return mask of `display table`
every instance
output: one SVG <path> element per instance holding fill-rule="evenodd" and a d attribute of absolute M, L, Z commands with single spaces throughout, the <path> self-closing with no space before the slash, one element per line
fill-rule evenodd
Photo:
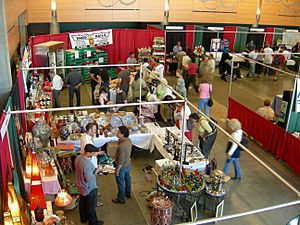
<path fill-rule="evenodd" d="M 138 147 L 142 149 L 148 149 L 152 152 L 154 149 L 153 138 L 153 134 L 149 133 L 135 133 L 137 134 L 132 134 L 128 137 L 131 139 L 133 145 Z M 106 144 L 107 143 L 117 141 L 118 139 L 116 136 L 112 137 L 105 137 L 102 135 L 97 138 L 95 138 L 93 139 L 95 146 L 100 147 Z M 80 149 L 80 145 L 81 141 L 80 139 L 76 140 L 72 140 L 68 139 L 69 140 L 64 140 L 58 139 L 58 143 L 65 143 L 65 144 L 69 143 L 73 143 L 75 146 L 75 150 L 79 151 Z"/>
<path fill-rule="evenodd" d="M 57 194 L 60 189 L 61 191 L 61 187 L 59 183 L 57 175 L 58 173 L 56 166 L 52 163 L 53 168 L 55 172 L 54 175 L 50 176 L 45 176 L 44 170 L 42 168 L 40 172 L 40 173 L 42 185 L 44 193 L 44 194 L 53 195 Z M 25 189 L 27 193 L 30 193 L 30 189 L 31 181 L 30 179 L 25 178 L 24 182 L 25 184 Z"/>

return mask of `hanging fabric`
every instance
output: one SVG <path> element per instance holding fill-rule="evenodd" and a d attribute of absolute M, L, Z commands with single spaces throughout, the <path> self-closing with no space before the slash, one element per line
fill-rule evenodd
<path fill-rule="evenodd" d="M 227 39 L 229 42 L 229 47 L 230 51 L 234 51 L 233 50 L 236 34 L 237 26 L 225 26 L 224 29 L 225 33 L 224 31 L 223 39 Z"/>
<path fill-rule="evenodd" d="M 245 33 L 249 31 L 249 28 L 247 27 L 238 27 L 237 29 L 237 33 L 235 39 L 234 45 L 234 49 L 236 52 L 240 52 L 244 51 L 244 50 L 246 46 L 247 38 L 247 33 Z M 240 32 L 242 33 L 239 33 Z"/>
<path fill-rule="evenodd" d="M 196 29 L 194 30 L 196 30 L 194 38 L 194 46 L 196 46 L 202 44 L 203 38 L 203 32 L 200 32 L 198 31 L 203 30 L 203 27 L 197 26 L 195 26 Z"/>

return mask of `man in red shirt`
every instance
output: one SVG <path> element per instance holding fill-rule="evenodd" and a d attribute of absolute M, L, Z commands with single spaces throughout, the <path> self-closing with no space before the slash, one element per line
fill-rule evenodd
<path fill-rule="evenodd" d="M 195 62 L 195 57 L 192 57 L 191 60 L 192 61 L 188 66 L 188 76 L 186 82 L 186 88 L 187 92 L 188 92 L 190 84 L 192 84 L 196 92 L 197 93 L 198 93 L 197 76 L 197 64 Z"/>

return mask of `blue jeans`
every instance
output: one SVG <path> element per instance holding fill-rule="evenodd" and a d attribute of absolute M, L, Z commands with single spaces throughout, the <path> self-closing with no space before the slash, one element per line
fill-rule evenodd
<path fill-rule="evenodd" d="M 116 180 L 118 188 L 118 193 L 117 198 L 122 202 L 126 201 L 125 200 L 125 196 L 130 196 L 131 194 L 131 178 L 130 174 L 131 166 L 126 166 L 128 167 L 121 167 L 120 171 L 119 172 L 119 176 L 116 176 Z"/>
<path fill-rule="evenodd" d="M 206 98 L 200 98 L 198 102 L 198 109 L 202 111 L 204 108 L 205 112 L 205 115 L 209 117 L 209 111 L 208 100 L 210 99 Z"/>
<path fill-rule="evenodd" d="M 94 188 L 89 194 L 85 196 L 80 195 L 79 202 L 79 211 L 81 223 L 85 223 L 85 222 L 89 221 L 89 225 L 96 225 L 97 223 L 96 207 L 97 205 L 97 188 Z"/>
<path fill-rule="evenodd" d="M 241 170 L 239 164 L 239 158 L 230 158 L 232 159 L 227 159 L 224 169 L 224 173 L 228 176 L 230 168 L 232 163 L 234 164 L 235 177 L 238 178 L 242 177 L 241 176 Z"/>

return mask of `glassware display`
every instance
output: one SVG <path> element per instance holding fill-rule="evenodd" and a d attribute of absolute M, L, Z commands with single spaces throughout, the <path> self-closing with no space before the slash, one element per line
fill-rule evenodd
<path fill-rule="evenodd" d="M 39 138 L 41 142 L 43 147 L 47 147 L 50 140 L 51 132 L 51 128 L 47 125 L 43 119 L 41 119 L 37 121 L 32 130 L 32 134 L 34 138 Z"/>

